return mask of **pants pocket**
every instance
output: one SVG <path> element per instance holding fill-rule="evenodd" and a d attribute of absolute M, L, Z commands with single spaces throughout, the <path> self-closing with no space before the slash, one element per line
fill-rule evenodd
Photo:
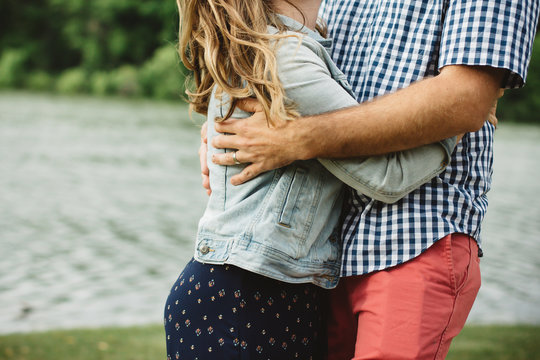
<path fill-rule="evenodd" d="M 477 255 L 476 243 L 470 236 L 463 234 L 457 233 L 451 235 L 448 239 L 450 251 L 451 269 L 454 290 L 456 294 L 460 292 L 467 282 L 469 278 L 469 272 L 474 270 L 474 261 L 476 261 Z"/>

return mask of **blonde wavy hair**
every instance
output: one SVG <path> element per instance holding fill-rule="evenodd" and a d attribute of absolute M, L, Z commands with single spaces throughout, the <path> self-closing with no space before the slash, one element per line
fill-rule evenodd
<path fill-rule="evenodd" d="M 276 15 L 271 6 L 271 0 L 177 0 L 180 17 L 179 40 L 179 54 L 186 68 L 192 72 L 191 82 L 186 91 L 191 109 L 199 113 L 207 114 L 210 97 L 214 86 L 217 85 L 217 94 L 227 93 L 231 99 L 231 106 L 224 120 L 231 116 L 239 99 L 254 97 L 260 102 L 268 120 L 269 126 L 275 125 L 276 121 L 293 119 L 298 116 L 293 104 L 287 99 L 278 75 L 275 51 L 279 39 L 296 35 L 285 34 L 286 28 Z M 267 29 L 268 24 L 278 29 L 278 34 L 268 34 Z"/>

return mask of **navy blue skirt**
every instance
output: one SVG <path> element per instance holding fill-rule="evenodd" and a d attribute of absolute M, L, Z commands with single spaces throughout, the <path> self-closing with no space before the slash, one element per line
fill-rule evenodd
<path fill-rule="evenodd" d="M 290 359 L 317 360 L 325 358 L 326 346 L 325 326 L 324 322 L 325 290 L 310 284 L 290 284 L 264 277 L 231 265 L 217 265 L 203 264 L 191 259 L 172 288 L 165 307 L 165 322 L 167 350 L 167 359 L 232 360 L 270 359 L 283 360 Z"/>

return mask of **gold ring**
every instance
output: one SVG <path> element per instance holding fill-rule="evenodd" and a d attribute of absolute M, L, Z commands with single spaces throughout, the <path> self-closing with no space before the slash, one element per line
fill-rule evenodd
<path fill-rule="evenodd" d="M 235 150 L 233 153 L 232 157 L 234 162 L 236 165 L 240 165 L 242 163 L 240 162 L 239 162 L 236 156 L 237 151 Z"/>

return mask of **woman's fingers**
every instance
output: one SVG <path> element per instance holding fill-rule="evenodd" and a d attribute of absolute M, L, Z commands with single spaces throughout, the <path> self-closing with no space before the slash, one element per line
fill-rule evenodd
<path fill-rule="evenodd" d="M 201 129 L 201 141 L 198 153 L 199 154 L 200 166 L 201 170 L 202 184 L 203 188 L 205 188 L 208 195 L 212 194 L 211 193 L 210 183 L 209 176 L 209 170 L 207 162 L 207 151 L 208 153 L 207 144 L 207 123 L 205 122 Z"/>
<path fill-rule="evenodd" d="M 201 174 L 202 180 L 202 184 L 204 189 L 205 188 L 207 195 L 211 195 L 212 190 L 211 192 L 210 184 L 209 175 Z"/>
<path fill-rule="evenodd" d="M 207 143 L 207 130 L 208 124 L 206 120 L 201 127 L 201 133 L 200 131 L 201 137 L 201 141 L 205 143 Z"/>
<path fill-rule="evenodd" d="M 201 142 L 198 152 L 199 156 L 201 172 L 204 175 L 209 175 L 209 169 L 207 163 L 207 144 L 203 142 Z"/>
<path fill-rule="evenodd" d="M 496 129 L 498 126 L 498 118 L 493 114 L 489 114 L 488 119 L 488 120 Z"/>
<path fill-rule="evenodd" d="M 497 100 L 494 105 L 491 109 L 489 114 L 488 116 L 488 120 L 496 129 L 498 125 L 498 119 L 496 116 L 497 107 L 498 103 L 498 100 Z"/>

